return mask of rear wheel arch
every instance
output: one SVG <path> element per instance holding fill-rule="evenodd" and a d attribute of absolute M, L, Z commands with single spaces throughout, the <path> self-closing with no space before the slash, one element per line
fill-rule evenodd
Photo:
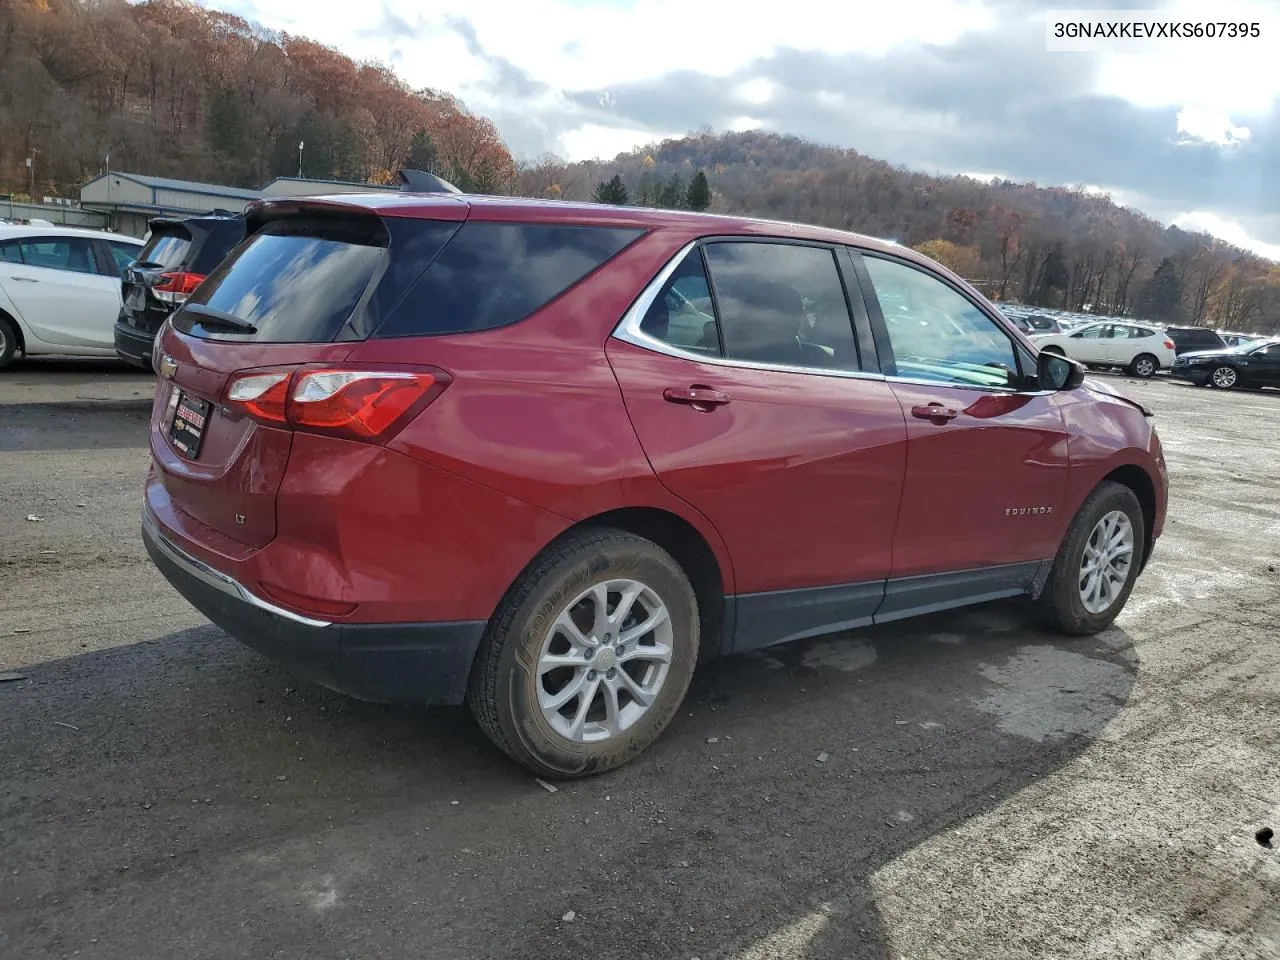
<path fill-rule="evenodd" d="M 684 571 L 694 589 L 698 604 L 701 636 L 700 659 L 712 659 L 721 651 L 725 621 L 726 573 L 711 544 L 695 526 L 683 517 L 664 509 L 649 507 L 631 507 L 608 511 L 580 521 L 561 536 L 576 534 L 585 528 L 610 528 L 631 533 L 652 541 L 669 553 Z"/>
<path fill-rule="evenodd" d="M 19 350 L 25 354 L 26 350 L 25 338 L 21 325 L 14 316 L 0 306 L 0 320 L 6 321 L 8 325 L 13 331 L 17 344 Z"/>

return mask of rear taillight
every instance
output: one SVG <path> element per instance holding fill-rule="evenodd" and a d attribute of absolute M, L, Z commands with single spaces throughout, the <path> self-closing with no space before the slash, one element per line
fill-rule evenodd
<path fill-rule="evenodd" d="M 183 303 L 205 278 L 204 275 L 180 271 L 161 274 L 153 284 L 152 291 L 158 299 L 168 303 L 177 304 Z"/>
<path fill-rule="evenodd" d="M 376 443 L 385 443 L 447 386 L 451 377 L 437 369 L 387 369 L 332 367 L 300 367 L 244 371 L 232 377 L 225 394 L 225 403 L 262 423 Z"/>
<path fill-rule="evenodd" d="M 1164 339 L 1164 345 L 1167 349 L 1171 350 L 1175 350 L 1175 343 L 1168 339 Z"/>

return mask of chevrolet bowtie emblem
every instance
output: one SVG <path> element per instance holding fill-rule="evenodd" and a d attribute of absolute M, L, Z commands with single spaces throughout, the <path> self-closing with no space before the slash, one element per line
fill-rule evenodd
<path fill-rule="evenodd" d="M 162 355 L 159 364 L 159 373 L 166 379 L 172 379 L 177 369 L 178 365 L 176 361 L 167 355 Z"/>

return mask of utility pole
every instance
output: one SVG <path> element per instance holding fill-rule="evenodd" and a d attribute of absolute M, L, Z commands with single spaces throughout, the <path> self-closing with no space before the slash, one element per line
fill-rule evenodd
<path fill-rule="evenodd" d="M 303 179 L 303 155 L 304 141 L 300 140 L 298 147 L 299 155 L 298 178 Z"/>
<path fill-rule="evenodd" d="M 35 203 L 34 176 L 33 156 L 26 157 L 26 164 L 29 174 L 29 197 L 31 202 Z"/>

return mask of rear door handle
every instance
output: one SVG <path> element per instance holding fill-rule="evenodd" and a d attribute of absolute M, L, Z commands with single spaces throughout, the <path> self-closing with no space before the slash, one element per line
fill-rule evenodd
<path fill-rule="evenodd" d="M 696 408 L 704 408 L 708 409 L 730 403 L 730 397 L 724 393 L 699 384 L 685 388 L 668 387 L 663 390 L 663 400 L 674 403 L 691 405 Z"/>
<path fill-rule="evenodd" d="M 917 405 L 912 408 L 912 415 L 917 418 L 935 421 L 949 421 L 958 416 L 958 412 L 937 402 L 933 402 L 926 405 Z"/>
<path fill-rule="evenodd" d="M 10 279 L 14 281 L 36 283 L 40 282 L 37 278 L 22 276 L 11 276 Z"/>

